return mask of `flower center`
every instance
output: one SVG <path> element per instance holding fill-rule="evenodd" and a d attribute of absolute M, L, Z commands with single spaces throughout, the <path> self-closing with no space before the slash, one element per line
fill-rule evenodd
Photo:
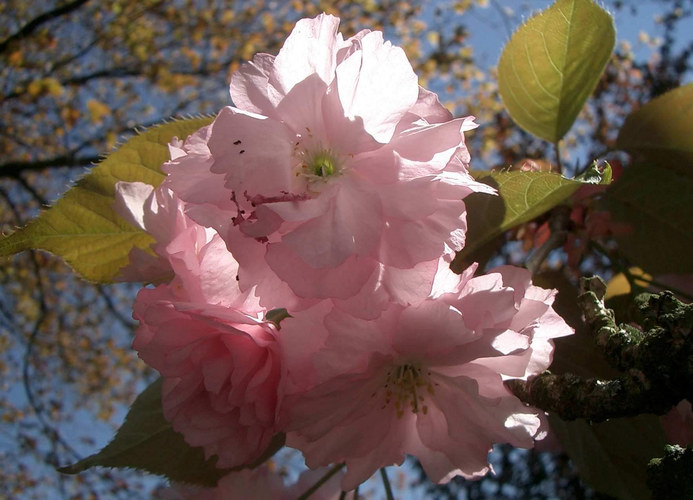
<path fill-rule="evenodd" d="M 425 403 L 424 394 L 428 393 L 430 395 L 434 394 L 434 389 L 433 385 L 428 378 L 431 372 L 422 372 L 421 368 L 414 364 L 404 364 L 389 368 L 386 375 L 385 392 L 385 399 L 383 408 L 393 403 L 398 417 L 401 418 L 408 406 L 412 413 L 416 414 L 420 411 L 425 415 L 428 411 L 428 407 Z"/>
<path fill-rule="evenodd" d="M 312 160 L 310 167 L 314 175 L 324 177 L 330 176 L 334 174 L 337 167 L 334 160 L 329 153 L 325 152 L 318 152 Z"/>
<path fill-rule="evenodd" d="M 319 178 L 325 180 L 340 173 L 342 166 L 338 155 L 328 149 L 320 149 L 314 152 L 305 154 L 301 167 L 301 173 L 309 178 L 315 179 Z"/>

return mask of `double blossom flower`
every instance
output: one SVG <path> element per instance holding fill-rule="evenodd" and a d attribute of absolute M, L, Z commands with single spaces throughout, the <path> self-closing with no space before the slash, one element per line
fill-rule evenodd
<path fill-rule="evenodd" d="M 207 184 L 215 176 L 216 188 L 202 190 L 187 174 L 201 162 L 197 153 L 176 158 L 166 166 L 170 185 L 184 201 L 197 206 L 188 213 L 200 223 L 216 228 L 241 266 L 240 283 L 242 290 L 256 285 L 262 301 L 287 303 L 317 299 L 346 300 L 378 288 L 386 290 L 388 297 L 398 297 L 390 282 L 400 274 L 426 262 L 436 263 L 441 255 L 451 256 L 464 245 L 465 205 L 459 201 L 473 191 L 493 192 L 488 186 L 475 182 L 466 169 L 469 158 L 462 133 L 477 126 L 471 117 L 454 120 L 434 95 L 418 86 L 416 77 L 402 50 L 383 41 L 381 32 L 363 31 L 345 41 L 337 31 L 339 20 L 329 15 L 300 21 L 277 57 L 261 54 L 232 77 L 231 96 L 237 107 L 224 107 L 208 131 Z M 277 291 L 288 287 L 287 293 L 278 296 Z"/>
<path fill-rule="evenodd" d="M 277 57 L 260 53 L 233 76 L 230 90 L 235 107 L 224 107 L 211 125 L 170 144 L 171 160 L 162 166 L 168 177 L 158 189 L 135 183 L 117 185 L 119 212 L 155 237 L 154 256 L 135 250 L 122 277 L 160 283 L 137 294 L 134 316 L 140 322 L 134 344 L 141 357 L 163 375 L 163 412 L 190 445 L 203 447 L 207 456 L 217 455 L 222 468 L 248 464 L 260 455 L 275 433 L 286 432 L 288 444 L 302 451 L 310 468 L 346 462 L 342 488 L 351 490 L 381 467 L 403 461 L 405 453 L 418 457 L 432 481 L 444 481 L 457 474 L 476 479 L 488 471 L 487 455 L 495 442 L 528 447 L 544 433 L 542 413 L 519 402 L 502 384 L 507 378 L 525 378 L 549 367 L 553 347 L 551 339 L 572 332 L 550 307 L 555 293 L 532 286 L 528 272 L 508 266 L 474 278 L 475 265 L 459 276 L 449 271 L 449 261 L 464 244 L 466 228 L 464 197 L 474 191 L 492 194 L 494 190 L 470 177 L 463 133 L 475 127 L 472 117 L 454 119 L 433 94 L 420 87 L 403 51 L 382 40 L 382 33 L 365 30 L 345 40 L 337 31 L 339 19 L 323 15 L 299 21 Z M 290 315 L 277 326 L 268 311 L 284 307 Z"/>

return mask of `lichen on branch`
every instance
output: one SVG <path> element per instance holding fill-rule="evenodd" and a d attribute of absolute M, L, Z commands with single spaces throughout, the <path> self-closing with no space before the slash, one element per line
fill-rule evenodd
<path fill-rule="evenodd" d="M 647 484 L 653 493 L 652 500 L 667 500 L 673 498 L 693 498 L 693 457 L 693 448 L 689 446 L 685 448 L 675 445 L 666 445 L 664 457 L 651 459 L 647 468 Z"/>
<path fill-rule="evenodd" d="M 588 379 L 571 374 L 555 375 L 547 371 L 526 381 L 514 380 L 506 382 L 511 391 L 523 401 L 567 420 L 583 418 L 596 422 L 645 413 L 664 414 L 682 399 L 693 400 L 693 304 L 683 304 L 669 291 L 656 294 L 642 294 L 635 299 L 644 319 L 642 325 L 635 326 L 616 323 L 614 313 L 604 305 L 605 284 L 599 277 L 582 279 L 582 292 L 578 298 L 587 325 L 607 361 L 624 375 L 612 380 Z"/>

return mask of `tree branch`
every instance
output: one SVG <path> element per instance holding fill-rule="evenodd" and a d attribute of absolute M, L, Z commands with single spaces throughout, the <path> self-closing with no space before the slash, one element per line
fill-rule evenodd
<path fill-rule="evenodd" d="M 155 75 L 140 68 L 113 67 L 99 70 L 93 72 L 58 80 L 61 86 L 65 87 L 70 86 L 82 86 L 93 80 L 126 79 L 129 78 L 145 78 L 153 81 Z M 221 71 L 204 68 L 197 69 L 179 69 L 172 72 L 171 75 L 179 75 L 197 77 L 206 77 L 218 75 Z M 19 89 L 2 96 L 2 100 L 6 101 L 20 97 L 26 94 L 25 89 L 32 80 L 30 79 L 16 87 Z M 215 63 L 222 68 L 227 67 L 235 60 L 233 58 Z"/>
<path fill-rule="evenodd" d="M 64 155 L 56 157 L 42 160 L 30 161 L 12 161 L 0 165 L 0 177 L 12 177 L 16 178 L 20 173 L 25 171 L 40 170 L 48 168 L 61 167 L 72 167 L 89 166 L 102 160 L 101 156 L 77 157 L 70 155 Z"/>
<path fill-rule="evenodd" d="M 27 23 L 15 33 L 11 35 L 1 42 L 0 43 L 0 53 L 4 52 L 10 44 L 23 38 L 29 35 L 40 26 L 45 23 L 59 17 L 72 12 L 88 2 L 90 0 L 75 0 L 62 6 L 42 14 L 33 19 Z"/>
<path fill-rule="evenodd" d="M 673 498 L 693 498 L 693 448 L 689 446 L 685 448 L 675 445 L 666 445 L 664 457 L 651 460 L 647 467 L 647 484 L 653 494 L 653 500 L 667 500 Z"/>
<path fill-rule="evenodd" d="M 30 373 L 34 351 L 34 346 L 41 330 L 41 326 L 48 316 L 49 311 L 46 302 L 45 286 L 40 267 L 36 257 L 36 250 L 30 250 L 31 266 L 36 277 L 37 283 L 36 291 L 37 295 L 38 313 L 28 337 L 22 361 L 22 381 L 25 395 L 30 406 L 33 410 L 40 425 L 53 450 L 53 454 L 46 456 L 45 460 L 52 466 L 57 466 L 58 462 L 57 453 L 57 444 L 61 445 L 70 455 L 79 460 L 81 456 L 62 436 L 57 427 L 53 425 L 47 417 L 45 407 L 36 400 L 32 386 Z M 4 198 L 12 210 L 17 222 L 21 220 L 18 212 L 12 203 L 9 196 L 4 190 L 0 189 L 0 197 Z"/>
<path fill-rule="evenodd" d="M 615 323 L 614 312 L 605 307 L 603 301 L 605 285 L 599 278 L 583 279 L 583 293 L 578 297 L 586 320 L 596 342 L 611 365 L 626 374 L 613 380 L 584 379 L 573 374 L 555 375 L 545 372 L 526 381 L 514 380 L 506 382 L 510 390 L 524 402 L 555 414 L 564 420 L 584 418 L 597 422 L 612 418 L 631 416 L 643 413 L 665 414 L 682 399 L 693 400 L 693 304 L 683 304 L 670 292 L 640 295 L 636 300 L 644 317 L 643 330 L 627 325 Z"/>

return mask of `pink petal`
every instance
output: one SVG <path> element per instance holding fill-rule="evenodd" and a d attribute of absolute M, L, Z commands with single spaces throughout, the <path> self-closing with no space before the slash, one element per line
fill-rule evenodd
<path fill-rule="evenodd" d="M 339 96 L 345 115 L 353 120 L 357 116 L 362 118 L 365 130 L 379 142 L 386 143 L 391 139 L 397 124 L 418 98 L 418 88 L 417 79 L 402 49 L 383 42 L 382 33 L 378 32 L 366 33 L 360 40 L 353 42 L 362 49 L 355 51 L 339 64 L 336 70 Z"/>
<path fill-rule="evenodd" d="M 317 269 L 308 264 L 284 244 L 269 244 L 266 256 L 267 264 L 277 275 L 288 284 L 296 295 L 305 298 L 330 298 L 345 299 L 353 296 L 361 290 L 372 274 L 377 268 L 377 263 L 370 259 L 352 255 L 339 265 L 333 268 Z"/>
<path fill-rule="evenodd" d="M 453 119 L 452 114 L 440 102 L 436 93 L 430 91 L 420 86 L 417 101 L 410 109 L 409 112 L 423 119 L 430 124 L 447 122 Z"/>
<path fill-rule="evenodd" d="M 323 124 L 324 122 L 322 104 L 328 85 L 318 74 L 311 74 L 301 81 L 295 84 L 284 98 L 278 104 L 275 111 L 278 118 L 302 137 L 303 147 L 320 147 L 327 142 L 327 136 Z"/>
<path fill-rule="evenodd" d="M 236 107 L 245 111 L 271 116 L 273 108 L 276 103 L 271 100 L 268 93 L 268 82 L 270 73 L 275 60 L 275 56 L 268 54 L 257 54 L 251 62 L 244 63 L 232 76 L 230 86 L 230 92 L 233 102 Z"/>
<path fill-rule="evenodd" d="M 145 200 L 150 197 L 154 189 L 151 185 L 139 182 L 117 182 L 115 188 L 115 197 L 114 208 L 117 213 L 133 225 L 145 230 L 144 219 L 144 210 Z"/>
<path fill-rule="evenodd" d="M 356 186 L 345 178 L 332 198 L 332 205 L 325 214 L 301 225 L 282 238 L 282 242 L 308 264 L 314 268 L 334 267 L 341 264 L 351 255 L 367 255 L 372 254 L 378 242 L 381 225 L 380 206 L 377 196 Z"/>
<path fill-rule="evenodd" d="M 336 52 L 343 43 L 341 36 L 337 31 L 339 24 L 339 19 L 330 15 L 322 14 L 313 19 L 302 19 L 297 22 L 292 32 L 285 42 L 274 62 L 274 66 L 270 78 L 270 84 L 275 87 L 280 94 L 285 95 L 297 84 L 312 74 L 316 74 L 328 85 L 333 79 L 336 60 Z"/>
<path fill-rule="evenodd" d="M 445 168 L 456 153 L 457 149 L 464 146 L 464 139 L 463 132 L 469 129 L 472 122 L 466 118 L 462 118 L 443 123 L 416 127 L 403 132 L 394 138 L 390 145 L 398 156 L 400 164 L 400 179 L 411 179 L 429 175 L 434 175 L 440 172 Z"/>
<path fill-rule="evenodd" d="M 214 159 L 212 172 L 225 174 L 227 187 L 236 192 L 239 202 L 243 201 L 242 196 L 247 192 L 251 197 L 257 195 L 274 196 L 284 192 L 291 192 L 293 180 L 293 135 L 284 125 L 276 121 L 257 115 L 253 115 L 231 107 L 224 107 L 212 124 L 212 134 L 209 141 L 209 147 Z"/>

